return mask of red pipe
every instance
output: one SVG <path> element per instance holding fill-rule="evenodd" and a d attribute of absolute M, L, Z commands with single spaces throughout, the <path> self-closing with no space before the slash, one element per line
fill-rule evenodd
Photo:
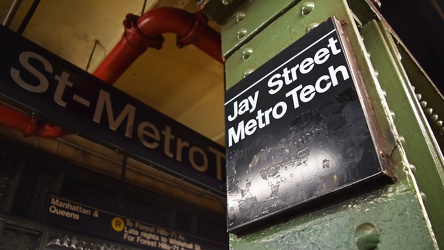
<path fill-rule="evenodd" d="M 12 127 L 21 131 L 23 131 L 24 136 L 35 136 L 49 138 L 57 138 L 61 136 L 69 134 L 69 132 L 63 130 L 59 127 L 46 122 L 43 122 L 39 120 L 34 116 L 23 112 L 8 106 L 0 103 L 0 114 L 2 114 L 0 118 L 0 122 L 8 126 Z"/>
<path fill-rule="evenodd" d="M 177 46 L 181 48 L 192 43 L 215 59 L 222 63 L 220 34 L 205 24 L 208 20 L 202 13 L 192 14 L 180 9 L 172 8 L 158 8 L 148 12 L 141 17 L 130 14 L 128 14 L 124 23 L 125 31 L 120 41 L 109 54 L 95 71 L 94 75 L 107 83 L 112 85 L 140 55 L 150 47 L 158 49 L 162 49 L 163 38 L 161 34 L 166 33 L 177 33 Z M 28 114 L 0 103 L 0 123 L 10 126 L 23 132 L 25 136 L 34 136 L 50 138 L 56 138 L 70 133 L 58 127 L 46 122 L 42 122 L 33 115 Z"/>
<path fill-rule="evenodd" d="M 222 63 L 220 34 L 205 24 L 209 20 L 201 13 L 192 14 L 183 10 L 175 8 L 157 8 L 148 12 L 141 17 L 130 14 L 128 14 L 124 22 L 125 31 L 120 41 L 108 55 L 94 73 L 95 76 L 110 84 L 114 83 L 141 54 L 145 52 L 147 48 L 161 49 L 164 40 L 161 34 L 166 33 L 173 33 L 177 34 L 177 46 L 181 48 L 189 44 L 193 44 L 200 49 L 215 59 Z"/>

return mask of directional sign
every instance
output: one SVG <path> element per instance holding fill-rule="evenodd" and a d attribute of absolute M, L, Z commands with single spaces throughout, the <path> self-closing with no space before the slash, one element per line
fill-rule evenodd
<path fill-rule="evenodd" d="M 172 230 L 111 213 L 95 208 L 58 197 L 51 196 L 46 217 L 46 222 L 52 225 L 82 233 L 125 244 L 131 245 L 145 249 L 162 249 L 177 250 L 184 249 L 188 250 L 225 249 L 228 247 L 220 243 L 214 242 L 196 237 L 185 233 Z"/>
<path fill-rule="evenodd" d="M 331 18 L 314 29 L 231 88 L 226 91 L 226 119 L 228 222 L 228 230 L 234 232 L 248 228 L 266 219 L 274 218 L 317 199 L 330 195 L 361 182 L 387 174 L 380 162 L 356 88 L 355 70 L 350 64 L 350 60 L 345 51 L 347 44 L 341 37 L 345 32 L 340 31 L 340 25 Z"/>
<path fill-rule="evenodd" d="M 144 163 L 151 164 L 159 169 L 225 196 L 225 156 L 223 147 L 115 88 L 106 84 L 93 76 L 7 29 L 0 25 L 0 100 L 34 113 L 39 117 L 81 135 L 107 147 L 118 150 Z"/>

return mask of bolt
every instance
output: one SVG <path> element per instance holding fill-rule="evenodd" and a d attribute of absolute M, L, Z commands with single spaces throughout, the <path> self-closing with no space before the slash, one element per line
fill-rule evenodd
<path fill-rule="evenodd" d="M 245 18 L 246 14 L 243 12 L 238 12 L 237 14 L 236 12 L 236 16 L 235 19 L 237 23 L 239 23 Z"/>
<path fill-rule="evenodd" d="M 405 138 L 402 136 L 398 136 L 398 140 L 401 145 L 404 145 L 405 143 Z"/>
<path fill-rule="evenodd" d="M 427 198 L 425 193 L 421 192 L 420 191 L 420 196 L 423 202 L 426 202 Z"/>
<path fill-rule="evenodd" d="M 425 112 L 427 115 L 431 115 L 433 113 L 433 109 L 431 108 L 427 109 L 426 108 Z"/>
<path fill-rule="evenodd" d="M 309 32 L 318 26 L 320 24 L 318 23 L 310 23 L 307 28 L 306 31 L 307 34 Z"/>
<path fill-rule="evenodd" d="M 243 78 L 245 78 L 246 77 L 254 71 L 254 69 L 250 68 L 246 70 L 243 74 Z"/>
<path fill-rule="evenodd" d="M 301 10 L 301 14 L 304 16 L 306 16 L 312 12 L 315 6 L 314 2 L 305 2 L 302 6 Z"/>
<path fill-rule="evenodd" d="M 380 235 L 379 231 L 376 227 L 376 226 L 371 223 L 367 222 L 360 224 L 355 230 L 354 236 L 355 234 L 356 245 L 359 250 L 367 250 L 376 249 L 378 246 L 380 242 Z"/>
<path fill-rule="evenodd" d="M 237 35 L 238 40 L 240 40 L 244 38 L 247 33 L 247 29 L 246 28 L 242 28 L 238 30 Z"/>
<path fill-rule="evenodd" d="M 416 168 L 413 164 L 409 164 L 409 168 L 414 174 L 416 172 Z"/>
<path fill-rule="evenodd" d="M 222 0 L 222 2 L 224 5 L 228 5 L 232 3 L 234 1 L 232 0 Z"/>
<path fill-rule="evenodd" d="M 395 119 L 395 112 L 391 111 L 390 112 L 390 116 L 393 118 L 391 119 Z"/>
<path fill-rule="evenodd" d="M 381 1 L 379 0 L 372 0 L 372 2 L 378 6 L 380 9 L 381 7 Z"/>
<path fill-rule="evenodd" d="M 253 53 L 253 49 L 251 48 L 245 48 L 242 52 L 242 58 L 244 61 L 250 58 L 251 54 Z"/>

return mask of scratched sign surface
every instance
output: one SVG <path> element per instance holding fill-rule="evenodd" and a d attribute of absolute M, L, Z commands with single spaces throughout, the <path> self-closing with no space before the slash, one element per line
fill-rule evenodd
<path fill-rule="evenodd" d="M 235 232 L 249 228 L 257 222 L 272 218 L 299 206 L 355 184 L 386 174 L 379 161 L 363 110 L 356 91 L 354 75 L 345 52 L 345 43 L 339 34 L 340 25 L 332 18 L 327 21 L 287 48 L 240 82 L 228 90 L 225 97 L 228 213 L 227 217 L 228 231 Z"/>

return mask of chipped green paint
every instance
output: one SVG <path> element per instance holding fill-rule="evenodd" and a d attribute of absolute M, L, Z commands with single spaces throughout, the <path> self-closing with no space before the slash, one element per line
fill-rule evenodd
<path fill-rule="evenodd" d="M 367 192 L 341 201 L 332 202 L 303 213 L 295 214 L 284 221 L 277 221 L 273 224 L 243 235 L 230 234 L 230 249 L 237 249 L 428 249 L 438 249 L 435 233 L 440 239 L 444 238 L 439 229 L 444 220 L 438 221 L 439 215 L 435 201 L 436 197 L 443 194 L 439 162 L 442 158 L 427 141 L 431 138 L 417 131 L 418 127 L 412 129 L 410 133 L 403 130 L 400 123 L 408 123 L 418 118 L 399 119 L 404 113 L 419 112 L 413 101 L 406 101 L 410 94 L 392 99 L 404 86 L 387 88 L 383 83 L 397 80 L 402 82 L 405 77 L 389 70 L 386 74 L 375 66 L 386 68 L 385 59 L 373 55 L 369 56 L 369 39 L 364 38 L 373 36 L 373 32 L 367 24 L 377 17 L 365 0 L 350 1 L 351 10 L 346 0 L 282 1 L 279 6 L 282 10 L 277 10 L 264 0 L 254 0 L 240 9 L 243 13 L 240 22 L 234 18 L 221 28 L 224 54 L 226 61 L 226 88 L 229 88 L 241 80 L 243 76 L 253 71 L 306 33 L 308 28 L 332 16 L 340 20 L 348 34 L 359 72 L 358 77 L 363 79 L 364 102 L 374 111 L 370 113 L 373 128 L 378 130 L 381 143 L 377 146 L 392 163 L 396 179 L 392 184 L 380 187 L 369 187 Z M 422 137 L 421 149 L 416 148 L 411 142 Z M 236 33 L 242 29 L 246 31 L 242 39 L 236 39 Z M 435 193 L 431 190 L 435 185 L 439 186 Z M 389 62 L 393 66 L 399 68 L 400 64 Z M 432 178 L 433 182 L 426 184 L 428 177 Z M 418 119 L 419 123 L 423 125 L 424 120 Z M 427 202 L 423 201 L 424 193 L 427 198 Z M 411 150 L 417 150 L 417 154 L 412 154 Z M 363 40 L 361 34 L 365 33 Z"/>
<path fill-rule="evenodd" d="M 381 22 L 372 21 L 363 27 L 362 32 L 365 45 L 369 52 L 381 86 L 386 92 L 386 100 L 391 110 L 395 115 L 394 121 L 397 131 L 404 139 L 403 147 L 406 153 L 410 166 L 415 166 L 415 171 L 414 175 L 417 181 L 422 196 L 428 200 L 424 203 L 429 217 L 432 223 L 433 230 L 440 245 L 444 246 L 444 215 L 441 210 L 444 205 L 442 197 L 444 190 L 444 177 L 443 168 L 444 164 L 439 147 L 433 139 L 433 133 L 421 111 L 420 103 L 415 100 L 412 83 L 415 84 L 415 79 L 409 79 L 402 66 L 398 51 L 390 34 L 384 27 Z"/>

